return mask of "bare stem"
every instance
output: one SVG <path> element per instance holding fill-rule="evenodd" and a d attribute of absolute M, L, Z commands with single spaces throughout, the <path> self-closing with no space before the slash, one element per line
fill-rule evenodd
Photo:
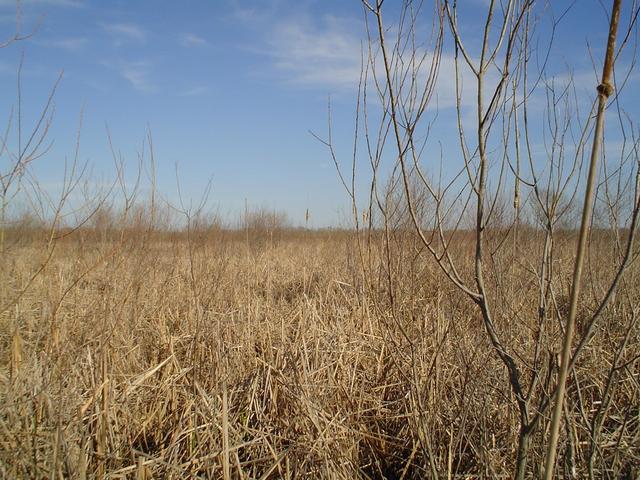
<path fill-rule="evenodd" d="M 551 480 L 553 477 L 560 425 L 562 418 L 563 404 L 571 355 L 571 351 L 583 265 L 587 247 L 587 241 L 593 208 L 593 201 L 597 170 L 598 157 L 601 145 L 604 123 L 606 103 L 613 90 L 611 83 L 615 53 L 615 44 L 621 6 L 621 0 L 613 0 L 613 5 L 606 53 L 601 82 L 597 89 L 598 93 L 598 107 L 587 182 L 584 200 L 579 238 L 573 275 L 569 314 L 566 325 L 557 390 L 551 424 L 551 430 L 548 445 L 545 468 L 545 480 Z"/>

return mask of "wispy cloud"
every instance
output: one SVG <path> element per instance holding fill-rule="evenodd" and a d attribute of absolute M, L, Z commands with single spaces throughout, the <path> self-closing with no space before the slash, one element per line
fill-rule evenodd
<path fill-rule="evenodd" d="M 255 24 L 272 21 L 275 15 L 282 6 L 284 0 L 271 0 L 267 2 L 260 2 L 258 6 L 253 7 L 245 0 L 226 0 L 229 6 L 230 18 L 246 24 L 251 23 Z"/>
<path fill-rule="evenodd" d="M 209 88 L 205 86 L 196 86 L 191 88 L 187 89 L 179 94 L 179 96 L 187 97 L 194 96 L 199 96 L 207 94 L 209 92 Z"/>
<path fill-rule="evenodd" d="M 208 42 L 203 38 L 195 34 L 188 33 L 182 35 L 179 40 L 180 44 L 184 47 L 194 47 L 207 46 Z"/>
<path fill-rule="evenodd" d="M 142 93 L 152 93 L 158 90 L 157 84 L 156 86 L 151 79 L 152 69 L 152 63 L 148 60 L 142 60 L 131 62 L 127 61 L 109 62 L 103 62 L 105 66 L 109 67 L 117 72 L 119 76 L 126 80 L 133 88 Z"/>
<path fill-rule="evenodd" d="M 148 34 L 142 27 L 131 23 L 110 23 L 110 24 L 101 24 L 102 29 L 112 37 L 116 45 L 119 46 L 131 41 L 142 42 L 146 41 Z"/>
<path fill-rule="evenodd" d="M 362 43 L 363 31 L 359 32 L 353 27 L 361 25 L 362 21 L 327 15 L 320 17 L 307 14 L 297 8 L 297 14 L 293 13 L 278 0 L 266 2 L 264 8 L 250 7 L 240 0 L 227 0 L 230 4 L 231 18 L 254 32 L 260 39 L 257 48 L 254 43 L 246 48 L 270 60 L 271 74 L 287 84 L 307 88 L 320 88 L 331 91 L 352 89 L 357 86 L 361 71 Z"/>
<path fill-rule="evenodd" d="M 272 59 L 272 66 L 279 77 L 288 84 L 308 88 L 317 88 L 333 91 L 349 90 L 357 88 L 361 75 L 363 55 L 368 55 L 365 32 L 358 33 L 354 26 L 360 23 L 356 20 L 327 16 L 321 19 L 301 18 L 289 18 L 275 24 L 269 33 L 267 48 L 258 52 Z M 454 57 L 449 54 L 443 54 L 439 61 L 440 74 L 435 91 L 434 100 L 440 108 L 455 106 L 456 98 Z M 427 50 L 417 50 L 416 58 L 424 58 L 416 74 L 418 86 L 423 85 L 428 76 L 433 58 Z M 377 47 L 373 45 L 374 60 L 373 67 L 381 80 L 383 75 L 382 58 Z M 463 94 L 463 102 L 472 97 Z M 470 80 L 465 87 L 465 93 L 471 84 Z M 390 42 L 395 41 L 390 34 Z M 374 82 L 370 74 L 369 81 Z"/>
<path fill-rule="evenodd" d="M 84 37 L 70 37 L 72 38 L 67 38 L 42 42 L 37 42 L 42 45 L 61 49 L 69 51 L 79 51 L 89 43 L 88 39 Z"/>
<path fill-rule="evenodd" d="M 124 65 L 121 67 L 120 72 L 123 78 L 130 82 L 135 89 L 142 92 L 148 93 L 156 90 L 158 88 L 149 80 L 150 66 L 147 62 L 138 62 Z"/>
<path fill-rule="evenodd" d="M 233 18 L 262 36 L 262 47 L 249 46 L 248 49 L 269 59 L 269 75 L 290 86 L 318 89 L 334 93 L 354 91 L 359 83 L 363 61 L 368 62 L 369 46 L 362 18 L 342 17 L 331 15 L 317 16 L 301 13 L 289 14 L 278 0 L 269 1 L 269 9 L 247 8 L 237 0 L 229 0 L 232 4 Z M 453 52 L 443 52 L 438 61 L 438 76 L 432 99 L 432 105 L 441 108 L 455 107 L 457 101 L 455 60 Z M 411 72 L 407 78 L 415 76 L 418 90 L 423 87 L 431 72 L 433 54 L 422 45 L 415 53 L 415 58 L 422 60 L 416 72 Z M 460 65 L 462 107 L 472 107 L 476 97 L 474 93 L 475 83 L 471 71 L 464 65 Z M 372 68 L 379 80 L 383 80 L 382 56 L 374 39 L 371 51 L 374 56 L 373 66 L 369 65 L 369 83 L 373 85 Z M 392 48 L 396 41 L 397 29 L 387 31 L 388 46 Z M 409 58 L 412 53 L 407 51 L 404 64 L 401 60 L 396 64 L 411 69 L 412 63 Z M 492 71 L 486 75 L 493 80 L 497 78 L 497 73 Z"/>
<path fill-rule="evenodd" d="M 268 48 L 261 52 L 271 57 L 275 68 L 283 76 L 287 82 L 301 86 L 314 87 L 319 86 L 338 89 L 357 85 L 361 69 L 361 45 L 359 37 L 349 30 L 346 23 L 331 17 L 326 17 L 320 26 L 307 19 L 292 19 L 276 24 L 269 35 Z"/>

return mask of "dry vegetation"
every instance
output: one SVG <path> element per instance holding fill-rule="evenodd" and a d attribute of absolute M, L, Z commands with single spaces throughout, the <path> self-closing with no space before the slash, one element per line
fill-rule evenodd
<path fill-rule="evenodd" d="M 79 158 L 80 134 L 57 195 L 38 184 L 30 164 L 46 155 L 56 82 L 38 120 L 28 128 L 21 118 L 20 66 L 16 114 L 11 113 L 0 154 L 0 478 L 213 478 L 232 479 L 303 478 L 546 478 L 640 478 L 640 252 L 636 240 L 640 215 L 640 133 L 613 76 L 614 60 L 638 45 L 639 3 L 625 10 L 618 49 L 615 44 L 621 1 L 613 0 L 603 73 L 593 99 L 578 98 L 572 73 L 563 81 L 531 62 L 559 27 L 560 17 L 536 34 L 540 11 L 528 0 L 489 1 L 479 56 L 468 52 L 469 42 L 458 27 L 458 2 L 436 1 L 427 17 L 432 32 L 426 44 L 418 42 L 423 2 L 404 1 L 393 22 L 383 20 L 383 0 L 362 2 L 368 36 L 358 88 L 351 167 L 341 162 L 332 141 L 330 104 L 327 137 L 315 136 L 327 147 L 352 206 L 351 225 L 343 231 L 293 229 L 286 215 L 266 208 L 250 210 L 232 227 L 207 214 L 207 191 L 196 207 L 178 190 L 179 201 L 172 205 L 157 192 L 152 137 L 148 134 L 133 177 L 113 145 L 114 182 L 94 189 Z M 443 153 L 428 136 L 439 112 L 431 103 L 443 64 L 455 78 L 455 117 L 450 134 L 460 139 L 459 151 Z M 632 78 L 637 58 L 633 57 L 619 77 Z M 0 49 L 23 39 L 18 30 Z M 615 123 L 605 134 L 605 111 Z M 473 107 L 466 103 L 469 87 L 476 97 Z M 602 142 L 613 137 L 615 150 Z"/>
<path fill-rule="evenodd" d="M 517 414 L 504 366 L 492 351 L 476 307 L 416 254 L 419 242 L 406 232 L 397 235 L 397 253 L 388 276 L 374 234 L 366 264 L 379 265 L 365 275 L 353 234 L 312 234 L 248 244 L 240 236 L 221 231 L 187 238 L 156 238 L 150 231 L 102 242 L 83 231 L 59 243 L 50 263 L 18 301 L 13 301 L 41 262 L 43 247 L 38 241 L 16 245 L 3 260 L 2 297 L 0 374 L 0 475 L 6 478 L 303 478 L 421 478 L 438 475 L 465 478 L 492 478 L 512 475 L 518 436 Z M 598 325 L 599 331 L 576 366 L 568 388 L 567 423 L 561 438 L 560 464 L 565 476 L 581 478 L 592 454 L 598 476 L 633 478 L 640 466 L 639 377 L 638 270 L 634 267 Z M 534 347 L 538 305 L 528 300 L 538 278 L 523 252 L 541 249 L 542 240 L 530 231 L 524 244 L 494 259 L 490 282 L 519 277 L 520 281 L 504 287 L 505 297 L 492 299 L 499 306 L 498 326 L 517 353 Z M 583 310 L 588 313 L 611 275 L 610 260 L 601 248 L 591 259 Z M 566 308 L 574 239 L 569 234 L 557 248 L 557 309 Z M 531 471 L 540 472 L 547 417 L 533 439 Z M 560 323 L 549 324 L 548 337 L 560 337 Z M 460 248 L 472 252 L 472 242 L 461 238 Z"/>

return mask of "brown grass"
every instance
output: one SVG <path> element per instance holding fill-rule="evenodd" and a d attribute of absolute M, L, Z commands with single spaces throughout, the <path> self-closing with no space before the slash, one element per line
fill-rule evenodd
<path fill-rule="evenodd" d="M 474 305 L 455 291 L 423 256 L 417 256 L 411 239 L 399 235 L 390 274 L 381 260 L 383 251 L 374 246 L 363 270 L 353 236 L 315 235 L 309 232 L 254 246 L 219 232 L 214 236 L 187 241 L 130 236 L 121 240 L 80 242 L 75 236 L 60 243 L 50 263 L 17 302 L 13 301 L 44 258 L 37 241 L 18 243 L 5 255 L 0 287 L 0 302 L 7 307 L 0 317 L 0 476 L 6 478 L 423 478 L 427 477 L 480 478 L 508 477 L 513 472 L 517 442 L 517 413 L 504 367 L 491 348 Z M 577 477 L 583 476 L 589 447 L 589 427 L 604 391 L 616 349 L 638 304 L 637 270 L 634 266 L 579 364 L 568 391 L 569 429 L 563 435 L 559 471 L 569 473 L 565 465 L 578 465 Z M 613 380 L 610 404 L 604 414 L 597 464 L 603 475 L 637 475 L 640 457 L 638 327 L 636 322 Z M 495 257 L 492 281 L 510 280 L 500 290 L 504 297 L 492 299 L 506 343 L 523 356 L 532 349 L 536 314 L 535 279 L 525 254 Z M 571 239 L 567 239 L 557 247 L 558 303 L 565 301 L 571 266 Z M 586 313 L 612 272 L 592 256 L 589 288 L 582 307 Z M 531 472 L 540 472 L 546 419 L 532 446 Z M 559 326 L 549 325 L 549 348 L 558 346 Z M 531 234 L 520 251 L 540 249 L 539 240 Z M 461 243 L 461 253 L 473 247 Z"/>

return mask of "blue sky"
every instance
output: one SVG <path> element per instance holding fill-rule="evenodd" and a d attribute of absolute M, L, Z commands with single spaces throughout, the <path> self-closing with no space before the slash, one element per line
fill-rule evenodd
<path fill-rule="evenodd" d="M 83 111 L 81 158 L 90 162 L 94 178 L 108 178 L 114 171 L 105 128 L 109 127 L 114 144 L 130 166 L 134 166 L 148 127 L 153 134 L 159 190 L 169 201 L 176 201 L 176 163 L 184 196 L 198 198 L 210 178 L 212 182 L 210 201 L 224 214 L 234 215 L 242 210 L 245 202 L 287 211 L 294 223 L 302 223 L 308 207 L 314 226 L 334 225 L 344 219 L 349 205 L 326 149 L 308 133 L 326 133 L 328 94 L 332 97 L 335 142 L 342 162 L 349 163 L 356 90 L 360 67 L 360 47 L 364 37 L 363 11 L 358 0 L 290 1 L 280 0 L 154 1 L 27 0 L 23 1 L 23 31 L 35 31 L 32 37 L 0 51 L 0 86 L 3 92 L 0 113 L 6 118 L 15 101 L 16 67 L 23 54 L 23 94 L 26 123 L 42 104 L 61 69 L 65 72 L 55 98 L 56 112 L 50 136 L 56 142 L 48 155 L 38 161 L 37 172 L 42 183 L 54 185 L 59 181 L 65 156 L 72 156 L 79 115 Z M 599 63 L 608 25 L 601 4 L 595 0 L 579 0 L 564 20 L 551 56 L 552 70 L 565 75 L 569 65 L 574 71 L 580 92 L 591 99 L 594 78 L 587 44 L 589 40 L 595 60 Z M 452 80 L 443 77 L 438 99 L 440 125 L 434 130 L 443 146 L 456 144 L 455 132 L 449 128 L 454 118 Z M 485 0 L 464 0 L 461 9 L 461 26 L 468 39 L 478 38 Z M 15 1 L 0 0 L 0 31 L 10 36 L 15 24 Z M 560 12 L 571 2 L 553 1 L 553 10 Z M 632 116 L 637 119 L 637 95 L 630 100 Z M 398 2 L 386 1 L 392 19 Z"/>

